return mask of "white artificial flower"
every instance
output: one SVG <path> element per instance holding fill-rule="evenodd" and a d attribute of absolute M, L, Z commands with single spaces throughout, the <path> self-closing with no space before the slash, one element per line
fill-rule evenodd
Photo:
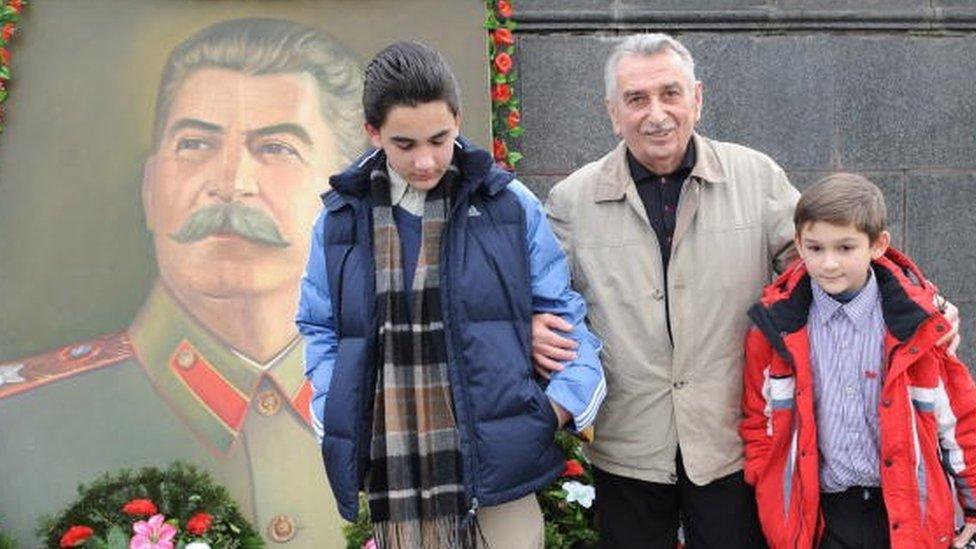
<path fill-rule="evenodd" d="M 24 368 L 24 364 L 10 364 L 8 365 L 0 365 L 0 385 L 3 385 L 7 383 L 21 383 L 26 380 L 18 373 Z"/>
<path fill-rule="evenodd" d="M 195 541 L 185 546 L 185 549 L 212 549 L 210 545 L 205 542 L 199 541 Z"/>
<path fill-rule="evenodd" d="M 586 485 L 574 480 L 562 483 L 562 489 L 567 492 L 566 501 L 569 503 L 577 502 L 585 508 L 590 508 L 595 497 L 595 490 L 593 486 Z"/>

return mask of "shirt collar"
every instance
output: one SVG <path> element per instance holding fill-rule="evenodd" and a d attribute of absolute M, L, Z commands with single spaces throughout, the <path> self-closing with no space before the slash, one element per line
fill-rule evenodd
<path fill-rule="evenodd" d="M 233 349 L 196 321 L 177 301 L 161 282 L 157 282 L 128 332 L 135 353 L 155 388 L 192 431 L 220 453 L 226 453 L 241 431 L 252 403 L 261 408 L 269 400 L 289 404 L 293 412 L 308 425 L 308 400 L 312 394 L 303 374 L 303 343 L 298 335 L 280 353 L 267 363 L 262 364 Z M 258 391 L 263 380 L 267 380 L 273 396 Z"/>
<path fill-rule="evenodd" d="M 838 313 L 842 314 L 850 320 L 855 329 L 859 331 L 867 325 L 867 321 L 872 311 L 879 303 L 879 294 L 877 282 L 872 269 L 869 269 L 868 279 L 865 285 L 854 298 L 844 304 L 829 295 L 816 281 L 811 279 L 811 285 L 813 297 L 812 312 L 821 324 L 826 324 L 837 317 Z"/>
<path fill-rule="evenodd" d="M 672 172 L 668 174 L 655 174 L 639 162 L 628 149 L 626 153 L 627 164 L 631 176 L 635 183 L 640 183 L 649 179 L 662 177 L 669 178 L 676 178 L 683 180 L 687 177 L 695 166 L 696 158 L 696 154 L 695 139 L 690 139 L 684 156 L 678 167 Z"/>
<path fill-rule="evenodd" d="M 387 163 L 387 170 L 390 182 L 390 197 L 392 206 L 399 206 L 414 216 L 423 216 L 425 200 L 426 200 L 426 191 L 416 189 L 410 186 L 406 180 Z"/>

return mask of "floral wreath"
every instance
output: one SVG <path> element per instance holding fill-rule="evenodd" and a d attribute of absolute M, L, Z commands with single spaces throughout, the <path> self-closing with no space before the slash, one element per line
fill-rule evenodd
<path fill-rule="evenodd" d="M 484 25 L 488 32 L 487 46 L 490 63 L 490 93 L 492 108 L 492 153 L 496 162 L 511 171 L 524 156 L 511 148 L 511 140 L 520 137 L 524 131 L 521 122 L 520 103 L 513 90 L 513 85 L 518 78 L 514 66 L 515 44 L 513 32 L 517 26 L 513 19 L 514 11 L 510 0 L 485 0 L 488 13 Z"/>
<path fill-rule="evenodd" d="M 78 486 L 79 497 L 56 517 L 42 517 L 37 533 L 47 548 L 79 547 L 97 549 L 190 549 L 259 548 L 265 546 L 262 538 L 242 515 L 225 489 L 215 484 L 209 475 L 186 463 L 176 461 L 165 470 L 149 467 L 135 472 L 127 470 L 106 474 L 89 485 Z"/>
<path fill-rule="evenodd" d="M 25 0 L 0 0 L 0 134 L 4 128 L 4 104 L 8 95 L 8 88 L 11 76 L 10 67 L 10 51 L 8 46 L 17 32 L 17 25 L 19 21 Z"/>

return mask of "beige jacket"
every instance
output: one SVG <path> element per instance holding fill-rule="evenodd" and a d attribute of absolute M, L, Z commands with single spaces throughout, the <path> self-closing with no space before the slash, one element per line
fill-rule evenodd
<path fill-rule="evenodd" d="M 695 135 L 697 159 L 679 199 L 668 277 L 673 348 L 666 327 L 662 264 L 659 247 L 627 167 L 624 142 L 600 159 L 579 169 L 554 187 L 546 203 L 550 221 L 570 260 L 574 286 L 586 298 L 591 329 L 604 341 L 602 358 L 609 391 L 595 423 L 595 440 L 587 452 L 597 467 L 614 474 L 659 483 L 676 482 L 675 456 L 679 442 L 687 474 L 695 484 L 704 484 L 742 469 L 742 444 L 737 433 L 742 390 L 743 344 L 748 327 L 747 310 L 773 276 L 775 262 L 791 257 L 792 216 L 798 194 L 780 167 L 768 157 L 748 148 Z"/>

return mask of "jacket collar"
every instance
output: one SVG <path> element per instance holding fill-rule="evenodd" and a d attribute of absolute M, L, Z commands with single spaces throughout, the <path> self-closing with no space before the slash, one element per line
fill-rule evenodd
<path fill-rule="evenodd" d="M 161 282 L 157 282 L 128 332 L 135 353 L 155 388 L 192 432 L 219 454 L 226 453 L 240 434 L 252 403 L 258 413 L 285 413 L 288 407 L 302 422 L 309 423 L 308 402 L 311 396 L 311 388 L 304 380 L 302 359 L 303 345 L 298 337 L 267 364 L 259 364 L 233 349 L 197 322 L 176 300 Z"/>
<path fill-rule="evenodd" d="M 625 141 L 620 141 L 617 146 L 605 159 L 600 171 L 600 176 L 594 192 L 594 198 L 595 202 L 616 201 L 624 199 L 627 188 L 635 185 L 627 164 L 627 147 Z M 696 151 L 695 163 L 690 173 L 689 177 L 709 183 L 720 184 L 727 181 L 726 175 L 717 154 L 708 139 L 694 133 L 692 137 Z"/>
<path fill-rule="evenodd" d="M 933 303 L 937 288 L 925 278 L 920 269 L 906 256 L 890 246 L 885 255 L 871 263 L 881 297 L 883 318 L 888 332 L 900 343 L 913 337 L 923 323 L 938 312 Z M 806 325 L 812 299 L 811 280 L 802 261 L 797 260 L 771 285 L 766 288 L 760 301 L 750 309 L 749 316 L 757 327 L 762 330 L 775 349 L 789 359 L 782 337 L 798 331 Z"/>
<path fill-rule="evenodd" d="M 461 182 L 460 191 L 468 193 L 480 192 L 492 197 L 503 189 L 515 178 L 514 174 L 500 168 L 486 151 L 478 148 L 460 135 L 455 141 L 454 161 L 461 173 Z M 326 208 L 335 210 L 347 204 L 366 199 L 370 192 L 370 174 L 375 167 L 386 162 L 386 157 L 382 150 L 374 149 L 364 154 L 342 172 L 329 178 L 332 190 L 323 194 L 322 198 Z"/>

